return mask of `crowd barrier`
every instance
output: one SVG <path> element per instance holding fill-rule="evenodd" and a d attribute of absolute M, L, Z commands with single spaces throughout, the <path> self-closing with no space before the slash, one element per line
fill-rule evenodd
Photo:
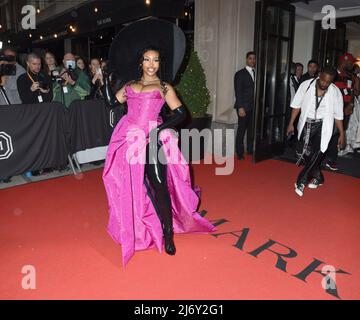
<path fill-rule="evenodd" d="M 67 110 L 61 103 L 24 104 L 18 105 L 0 106 L 0 180 L 27 172 L 50 168 L 60 168 L 65 166 L 70 162 L 73 172 L 76 173 L 73 163 L 73 159 L 81 172 L 79 163 L 101 160 L 105 158 L 107 147 L 113 130 L 122 115 L 122 111 L 120 107 L 111 110 L 106 107 L 103 100 L 94 99 L 74 101 Z"/>

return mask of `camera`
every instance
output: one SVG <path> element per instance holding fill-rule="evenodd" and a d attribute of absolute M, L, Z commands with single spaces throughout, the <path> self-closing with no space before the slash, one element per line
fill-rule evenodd
<path fill-rule="evenodd" d="M 16 60 L 15 61 L 15 56 L 9 55 L 0 54 L 0 61 L 11 62 L 15 62 Z"/>
<path fill-rule="evenodd" d="M 40 88 L 44 90 L 48 90 L 50 87 L 48 83 L 40 80 L 39 82 L 38 80 L 39 85 L 39 89 Z"/>
<path fill-rule="evenodd" d="M 8 64 L 1 64 L 0 67 L 0 76 L 11 76 L 16 75 L 16 65 Z"/>
<path fill-rule="evenodd" d="M 16 61 L 14 56 L 8 55 L 0 54 L 0 62 L 7 62 L 0 65 L 0 76 L 12 76 L 16 74 L 16 65 L 12 64 L 8 64 L 11 62 L 15 62 Z"/>
<path fill-rule="evenodd" d="M 67 65 L 68 68 L 67 71 L 66 71 L 71 78 L 72 79 L 75 81 L 77 81 L 78 77 L 77 73 L 76 75 L 75 67 L 74 69 L 72 65 Z"/>
<path fill-rule="evenodd" d="M 60 75 L 59 71 L 57 70 L 52 70 L 51 73 L 51 80 L 54 82 L 56 82 L 60 84 L 61 85 L 65 83 L 65 81 Z"/>

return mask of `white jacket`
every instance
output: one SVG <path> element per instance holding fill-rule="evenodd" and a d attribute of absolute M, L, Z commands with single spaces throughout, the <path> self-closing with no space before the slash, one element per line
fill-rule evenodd
<path fill-rule="evenodd" d="M 320 148 L 323 153 L 326 151 L 333 132 L 334 124 L 334 119 L 341 120 L 344 118 L 343 111 L 343 98 L 340 90 L 333 84 L 331 84 L 328 89 L 323 99 L 323 102 L 326 106 L 326 113 L 323 119 L 321 138 L 321 144 Z M 301 134 L 306 122 L 310 109 L 315 101 L 316 80 L 310 79 L 302 83 L 297 91 L 291 104 L 291 108 L 301 108 L 301 111 L 297 129 L 298 129 L 298 139 L 300 139 Z M 310 86 L 311 80 L 313 82 Z"/>

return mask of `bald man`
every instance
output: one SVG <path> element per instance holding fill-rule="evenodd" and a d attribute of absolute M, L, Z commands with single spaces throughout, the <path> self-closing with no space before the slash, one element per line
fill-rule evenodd
<path fill-rule="evenodd" d="M 73 101 L 78 100 L 82 100 L 89 95 L 91 86 L 90 85 L 90 79 L 83 70 L 79 69 L 76 65 L 75 58 L 74 54 L 70 53 L 65 53 L 63 60 L 63 68 L 61 69 L 60 76 L 64 81 L 58 82 L 54 85 L 53 93 L 54 95 L 54 101 L 60 102 L 64 104 L 68 108 Z"/>

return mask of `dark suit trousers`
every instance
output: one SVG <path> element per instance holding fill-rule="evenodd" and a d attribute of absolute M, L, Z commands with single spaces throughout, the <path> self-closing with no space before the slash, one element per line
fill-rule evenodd
<path fill-rule="evenodd" d="M 236 153 L 238 157 L 243 157 L 244 155 L 244 142 L 243 144 L 245 134 L 247 131 L 247 153 L 252 155 L 253 149 L 253 112 L 252 110 L 248 111 L 246 111 L 246 116 L 244 117 L 240 117 L 238 113 L 238 109 L 237 111 L 238 121 L 238 126 L 236 138 Z"/>

